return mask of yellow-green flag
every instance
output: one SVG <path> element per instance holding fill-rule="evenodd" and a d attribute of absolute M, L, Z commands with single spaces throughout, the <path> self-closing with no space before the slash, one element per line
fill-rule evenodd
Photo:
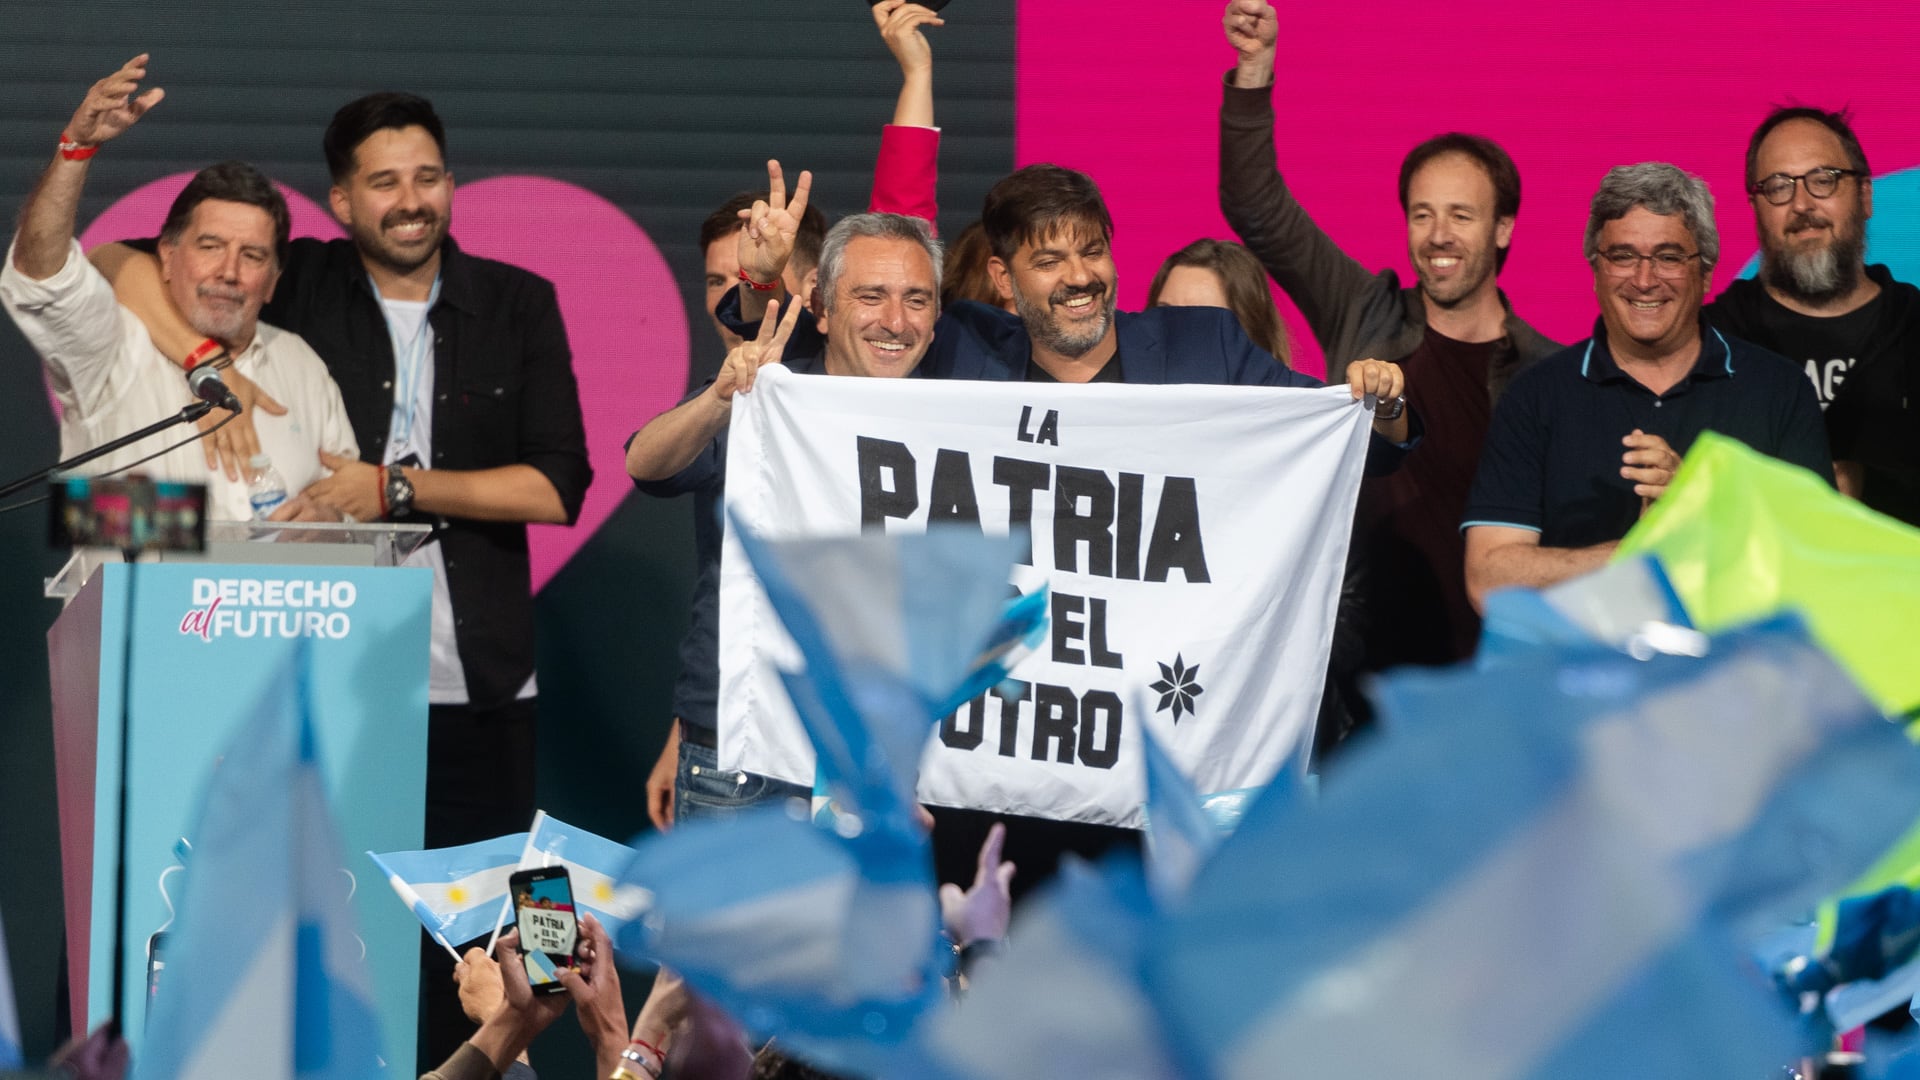
<path fill-rule="evenodd" d="M 1618 559 L 1651 552 L 1658 557 L 1696 628 L 1711 633 L 1788 608 L 1801 612 L 1815 636 L 1889 716 L 1920 716 L 1920 532 L 1843 496 L 1810 471 L 1771 459 L 1732 439 L 1707 432 L 1697 440 L 1667 490 L 1620 543 Z"/>

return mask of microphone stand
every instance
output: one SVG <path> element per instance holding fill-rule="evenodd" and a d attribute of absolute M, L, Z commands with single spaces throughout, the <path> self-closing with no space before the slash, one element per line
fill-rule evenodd
<path fill-rule="evenodd" d="M 75 468 L 176 425 L 197 421 L 214 407 L 213 402 L 197 401 L 182 409 L 176 414 L 65 460 L 45 469 L 38 470 L 0 487 L 0 500 L 46 480 L 55 473 Z"/>

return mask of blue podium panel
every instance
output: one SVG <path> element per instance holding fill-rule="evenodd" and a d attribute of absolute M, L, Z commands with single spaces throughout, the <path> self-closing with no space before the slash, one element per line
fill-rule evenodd
<path fill-rule="evenodd" d="M 91 811 L 92 858 L 67 867 L 69 890 L 76 870 L 90 869 L 91 935 L 85 965 L 87 1024 L 97 1024 L 110 1013 L 112 912 L 115 875 L 121 705 L 128 702 L 128 918 L 119 948 L 128 966 L 121 1011 L 137 1054 L 144 1021 L 149 940 L 170 921 L 181 894 L 180 859 L 192 862 L 190 830 L 218 755 L 304 642 L 321 762 L 344 850 L 338 886 L 352 900 L 381 1017 L 383 1042 L 396 1075 L 414 1075 L 420 931 L 362 853 L 368 850 L 406 850 L 421 847 L 428 721 L 427 684 L 432 576 L 428 569 L 190 564 L 103 567 L 98 628 L 97 761 L 91 771 Z M 230 889 L 235 903 L 246 903 L 250 882 L 235 881 Z"/>

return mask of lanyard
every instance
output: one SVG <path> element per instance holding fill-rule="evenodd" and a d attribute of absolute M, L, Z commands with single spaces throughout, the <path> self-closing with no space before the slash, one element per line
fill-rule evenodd
<path fill-rule="evenodd" d="M 417 393 L 422 373 L 432 361 L 433 332 L 429 316 L 440 294 L 442 280 L 437 275 L 426 303 L 426 311 L 411 338 L 403 340 L 393 318 L 389 314 L 387 321 L 396 366 L 395 395 L 390 423 L 390 446 L 397 448 L 408 445 L 418 408 Z"/>

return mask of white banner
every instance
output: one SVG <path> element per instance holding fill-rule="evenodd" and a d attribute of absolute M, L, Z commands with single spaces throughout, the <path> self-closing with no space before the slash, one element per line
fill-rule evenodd
<path fill-rule="evenodd" d="M 1151 724 L 1204 797 L 1262 786 L 1285 764 L 1304 762 L 1319 702 L 1370 425 L 1370 414 L 1344 387 L 1310 390 L 1245 387 L 1027 384 L 796 376 L 773 364 L 733 408 L 726 492 L 731 514 L 767 538 L 854 534 L 864 527 L 917 532 L 933 521 L 976 521 L 990 533 L 1029 527 L 1032 557 L 1010 575 L 1020 592 L 1051 588 L 1049 639 L 1014 672 L 1025 686 L 999 688 L 946 719 L 922 762 L 919 795 L 928 804 L 1136 827 L 1142 823 L 1141 724 Z M 777 676 L 777 666 L 799 667 L 799 658 L 730 532 L 721 562 L 719 753 L 721 765 L 811 785 L 813 753 Z"/>

